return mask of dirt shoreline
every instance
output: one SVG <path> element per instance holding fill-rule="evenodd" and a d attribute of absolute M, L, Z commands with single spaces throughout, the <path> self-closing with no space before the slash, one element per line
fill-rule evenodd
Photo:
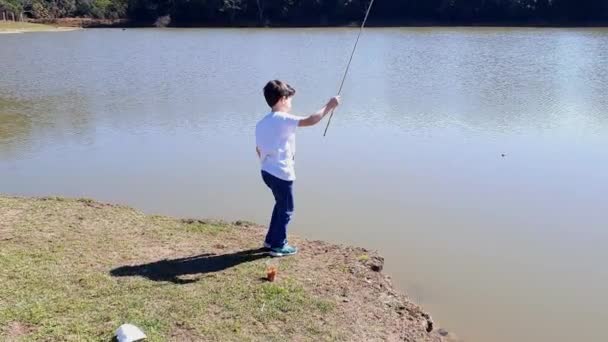
<path fill-rule="evenodd" d="M 16 34 L 36 32 L 65 32 L 77 30 L 81 30 L 81 27 L 69 27 L 57 26 L 24 22 L 6 22 L 0 21 L 0 34 Z"/>
<path fill-rule="evenodd" d="M 44 31 L 38 30 L 23 29 L 9 30 L 0 30 L 0 34 L 21 34 L 25 33 L 42 32 L 67 32 L 80 30 L 81 28 L 59 27 L 58 27 L 54 29 L 42 30 Z"/>
<path fill-rule="evenodd" d="M 383 258 L 374 252 L 365 249 L 297 238 L 291 239 L 302 251 L 295 257 L 271 259 L 259 246 L 265 232 L 263 227 L 252 223 L 239 221 L 233 223 L 146 215 L 131 208 L 84 199 L 4 197 L 0 195 L 0 267 L 6 276 L 0 277 L 0 292 L 6 300 L 0 304 L 0 336 L 4 339 L 65 340 L 71 337 L 109 339 L 117 326 L 128 321 L 142 327 L 152 340 L 267 340 L 272 339 L 367 341 L 457 341 L 458 337 L 440 328 L 422 308 L 394 289 L 388 276 L 382 274 Z M 279 271 L 275 283 L 264 280 L 267 265 L 276 265 Z"/>

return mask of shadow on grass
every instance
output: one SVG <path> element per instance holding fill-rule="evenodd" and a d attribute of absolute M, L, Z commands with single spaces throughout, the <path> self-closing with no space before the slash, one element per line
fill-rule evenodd
<path fill-rule="evenodd" d="M 165 281 L 177 284 L 186 284 L 198 281 L 196 280 L 178 278 L 184 275 L 204 274 L 218 272 L 233 267 L 243 263 L 249 262 L 268 257 L 267 251 L 263 249 L 251 249 L 228 254 L 222 254 L 220 255 L 209 253 L 188 257 L 176 259 L 166 259 L 139 265 L 121 266 L 110 271 L 110 274 L 115 277 L 138 276 L 144 277 L 154 281 Z"/>

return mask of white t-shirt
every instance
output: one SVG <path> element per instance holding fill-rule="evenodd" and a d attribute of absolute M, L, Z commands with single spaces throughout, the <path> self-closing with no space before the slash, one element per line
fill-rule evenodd
<path fill-rule="evenodd" d="M 271 112 L 258 122 L 256 126 L 256 145 L 260 151 L 261 159 L 261 169 L 276 177 L 287 181 L 291 181 L 295 180 L 295 164 L 296 140 L 295 135 L 299 122 L 304 118 L 281 112 Z"/>

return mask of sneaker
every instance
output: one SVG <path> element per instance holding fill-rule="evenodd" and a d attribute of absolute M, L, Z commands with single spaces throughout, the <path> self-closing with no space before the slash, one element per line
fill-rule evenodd
<path fill-rule="evenodd" d="M 270 249 L 272 248 L 270 244 L 268 242 L 264 242 L 263 247 L 265 249 Z"/>
<path fill-rule="evenodd" d="M 270 253 L 271 256 L 276 257 L 281 257 L 286 256 L 293 255 L 297 253 L 297 248 L 286 244 L 283 247 L 279 248 L 271 248 Z"/>

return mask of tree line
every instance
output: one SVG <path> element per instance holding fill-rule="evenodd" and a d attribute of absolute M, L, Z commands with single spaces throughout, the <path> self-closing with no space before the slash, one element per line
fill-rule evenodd
<path fill-rule="evenodd" d="M 104 19 L 126 19 L 143 24 L 158 22 L 158 18 L 164 18 L 164 23 L 176 26 L 218 25 L 222 26 L 255 25 L 267 25 L 276 26 L 295 25 L 302 26 L 345 25 L 360 22 L 370 0 L 0 0 L 0 12 L 6 11 L 38 19 L 51 19 L 71 17 L 80 17 Z M 608 25 L 608 0 L 376 0 L 368 23 L 377 25 L 443 24 L 447 25 L 468 24 L 543 25 Z"/>

